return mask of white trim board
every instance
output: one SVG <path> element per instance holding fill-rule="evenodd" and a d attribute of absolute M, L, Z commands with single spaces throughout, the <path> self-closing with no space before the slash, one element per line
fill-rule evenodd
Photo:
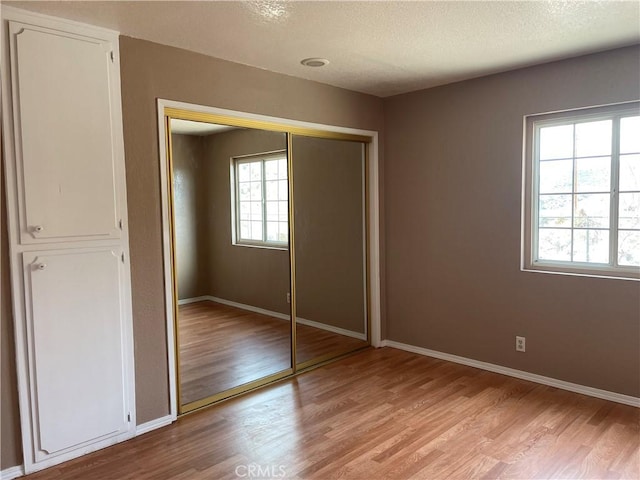
<path fill-rule="evenodd" d="M 257 307 L 228 300 L 208 295 L 179 300 L 177 305 L 184 305 L 204 301 L 210 301 L 238 308 L 288 321 L 290 320 L 290 315 L 264 309 Z M 320 329 L 341 335 L 365 341 L 367 340 L 365 333 L 356 332 L 330 325 L 325 324 L 300 317 L 296 317 L 296 322 L 311 327 Z"/>
<path fill-rule="evenodd" d="M 176 420 L 171 414 L 158 418 L 142 424 L 136 426 L 136 430 L 135 435 L 138 436 L 148 433 L 152 431 L 169 425 Z"/>
<path fill-rule="evenodd" d="M 0 480 L 11 480 L 20 477 L 24 476 L 24 469 L 22 465 L 11 467 L 0 471 Z"/>
<path fill-rule="evenodd" d="M 533 382 L 593 397 L 611 401 L 640 408 L 640 398 L 578 384 L 498 365 L 446 353 L 406 344 L 390 340 L 383 340 L 381 346 L 389 347 L 468 366 Z"/>

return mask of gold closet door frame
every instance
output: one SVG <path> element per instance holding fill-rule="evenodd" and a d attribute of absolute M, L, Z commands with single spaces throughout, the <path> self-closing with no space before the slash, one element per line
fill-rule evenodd
<path fill-rule="evenodd" d="M 167 177 L 167 185 L 169 218 L 171 277 L 173 308 L 175 381 L 177 409 L 178 415 L 183 415 L 261 387 L 274 382 L 317 367 L 369 347 L 372 343 L 371 332 L 370 260 L 369 183 L 369 150 L 366 146 L 374 140 L 371 136 L 353 134 L 306 127 L 299 127 L 267 121 L 250 119 L 165 106 L 162 113 L 164 119 Z M 174 192 L 173 181 L 174 177 L 171 136 L 171 119 L 175 119 L 285 133 L 287 140 L 287 155 L 289 198 L 289 245 L 291 302 L 290 311 L 291 367 L 279 372 L 232 388 L 187 404 L 181 404 L 180 364 L 178 314 L 178 293 L 176 252 Z M 364 153 L 365 237 L 365 280 L 367 345 L 359 348 L 342 351 L 332 351 L 297 365 L 296 358 L 296 332 L 295 219 L 293 202 L 294 194 L 292 135 L 365 143 Z"/>

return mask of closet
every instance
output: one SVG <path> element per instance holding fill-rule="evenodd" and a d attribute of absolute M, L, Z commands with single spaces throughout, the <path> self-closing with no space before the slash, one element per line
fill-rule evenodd
<path fill-rule="evenodd" d="M 135 427 L 131 293 L 124 161 L 121 118 L 118 33 L 2 7 L 3 56 L 2 65 L 4 151 L 11 268 L 24 465 L 27 474 L 133 436 Z"/>
<path fill-rule="evenodd" d="M 161 100 L 158 107 L 165 234 L 165 247 L 169 349 L 173 358 L 176 414 L 185 413 L 286 377 L 375 344 L 371 327 L 378 324 L 377 257 L 375 250 L 377 202 L 370 175 L 376 171 L 374 133 L 317 125 L 293 126 L 286 121 Z"/>

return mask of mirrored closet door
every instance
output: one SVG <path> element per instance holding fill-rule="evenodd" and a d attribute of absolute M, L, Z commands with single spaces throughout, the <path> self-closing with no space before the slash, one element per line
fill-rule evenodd
<path fill-rule="evenodd" d="M 165 107 L 161 131 L 165 131 L 167 194 L 167 222 L 170 227 L 170 282 L 174 296 L 168 302 L 174 315 L 172 327 L 175 340 L 176 392 L 177 412 L 182 414 L 269 383 L 370 345 L 367 258 L 367 137 L 285 125 Z"/>
<path fill-rule="evenodd" d="M 284 133 L 182 120 L 171 119 L 171 151 L 174 218 L 174 260 L 177 291 L 177 323 L 179 394 L 181 410 L 188 411 L 256 385 L 291 369 L 291 331 L 289 297 L 289 286 L 287 137 Z"/>
<path fill-rule="evenodd" d="M 294 184 L 295 240 L 296 346 L 296 362 L 300 368 L 368 346 L 367 321 L 366 273 L 365 143 L 360 142 L 292 135 L 292 155 Z"/>

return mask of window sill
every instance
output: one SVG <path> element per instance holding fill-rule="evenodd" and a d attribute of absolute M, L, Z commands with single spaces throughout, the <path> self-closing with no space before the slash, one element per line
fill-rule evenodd
<path fill-rule="evenodd" d="M 588 268 L 579 268 L 562 265 L 562 266 L 544 263 L 545 264 L 535 264 L 522 267 L 520 271 L 535 273 L 540 273 L 583 277 L 600 278 L 631 281 L 640 281 L 640 269 L 632 267 L 628 269 L 612 269 L 608 267 L 604 267 L 600 268 L 592 266 Z"/>
<path fill-rule="evenodd" d="M 271 245 L 260 244 L 244 243 L 240 243 L 232 242 L 232 246 L 240 247 L 244 247 L 264 249 L 268 250 L 287 251 L 289 250 L 288 245 L 281 246 Z"/>

